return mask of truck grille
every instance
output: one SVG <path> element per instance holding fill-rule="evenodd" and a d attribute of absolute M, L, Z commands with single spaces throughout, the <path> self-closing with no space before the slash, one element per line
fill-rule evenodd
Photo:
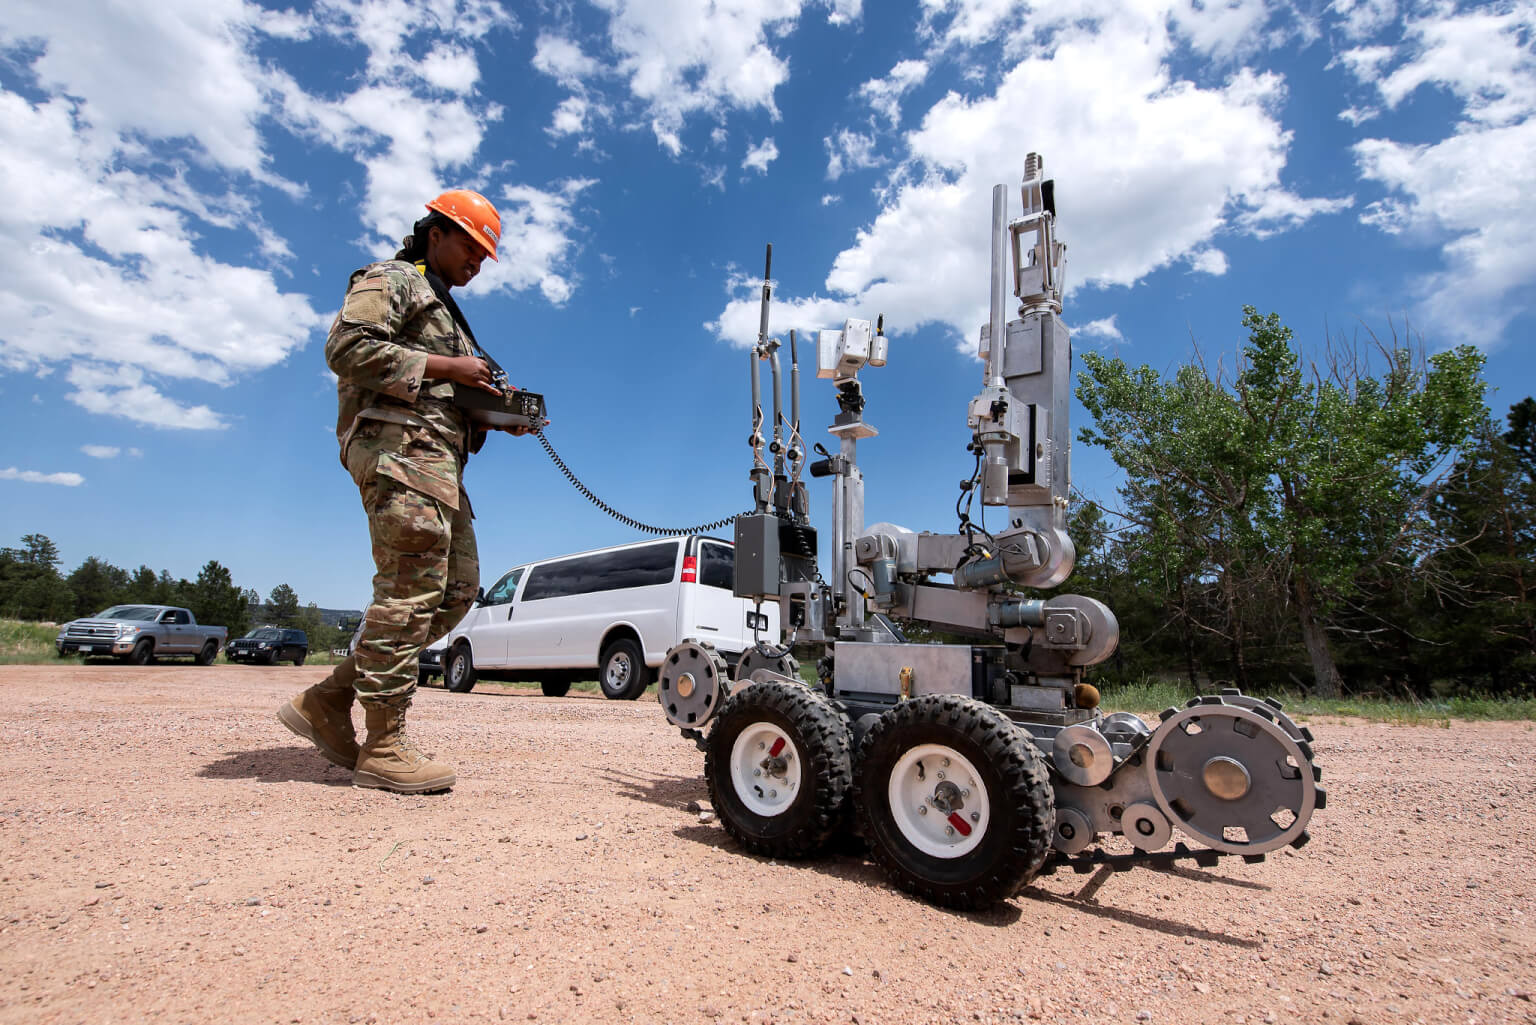
<path fill-rule="evenodd" d="M 115 639 L 118 634 L 117 628 L 113 626 L 95 625 L 76 625 L 68 628 L 65 634 L 65 639 L 97 640 L 104 639 Z"/>

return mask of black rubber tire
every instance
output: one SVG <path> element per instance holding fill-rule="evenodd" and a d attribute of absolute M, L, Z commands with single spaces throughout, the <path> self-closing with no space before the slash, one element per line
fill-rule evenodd
<path fill-rule="evenodd" d="M 846 812 L 852 784 L 852 756 L 848 721 L 819 696 L 802 686 L 767 680 L 741 688 L 723 703 L 706 742 L 705 773 L 713 806 L 727 832 L 751 853 L 778 858 L 810 857 L 825 848 L 832 837 L 847 826 Z M 738 737 L 753 724 L 769 721 L 788 736 L 802 767 L 802 790 L 781 813 L 769 817 L 747 808 L 731 779 L 731 752 Z"/>
<path fill-rule="evenodd" d="M 299 667 L 304 665 L 307 655 L 307 651 L 301 650 L 293 660 L 294 666 Z"/>
<path fill-rule="evenodd" d="M 153 658 L 153 642 L 146 638 L 138 641 L 129 654 L 124 659 L 130 664 L 143 666 L 151 662 Z"/>
<path fill-rule="evenodd" d="M 547 697 L 563 697 L 569 692 L 572 682 L 568 677 L 545 677 L 540 680 L 541 693 Z"/>
<path fill-rule="evenodd" d="M 217 655 L 218 645 L 216 641 L 210 640 L 205 643 L 199 653 L 195 658 L 196 665 L 205 666 L 212 664 Z"/>
<path fill-rule="evenodd" d="M 266 659 L 266 665 L 274 666 L 278 663 L 280 654 L 280 648 L 274 647 Z"/>
<path fill-rule="evenodd" d="M 418 687 L 425 687 L 430 684 L 434 674 L 424 669 L 418 669 Z"/>
<path fill-rule="evenodd" d="M 958 695 L 929 695 L 903 702 L 881 715 L 865 736 L 858 753 L 854 798 L 862 833 L 870 841 L 871 855 L 898 887 L 940 906 L 972 910 L 985 908 L 1020 891 L 1039 871 L 1051 849 L 1055 820 L 1054 795 L 1045 764 L 1027 734 L 999 711 L 979 701 Z M 917 745 L 933 743 L 950 747 L 976 766 L 991 809 L 988 831 L 976 848 L 958 858 L 940 858 L 921 851 L 901 832 L 890 811 L 889 778 L 902 754 Z"/>
<path fill-rule="evenodd" d="M 466 642 L 460 642 L 450 649 L 443 668 L 445 689 L 455 693 L 467 693 L 472 690 L 478 678 L 474 667 L 470 645 Z"/>
<path fill-rule="evenodd" d="M 610 642 L 604 649 L 599 659 L 598 680 L 600 688 L 605 697 L 612 700 L 635 700 L 643 693 L 652 681 L 652 670 L 645 665 L 643 652 L 634 640 L 622 637 Z"/>

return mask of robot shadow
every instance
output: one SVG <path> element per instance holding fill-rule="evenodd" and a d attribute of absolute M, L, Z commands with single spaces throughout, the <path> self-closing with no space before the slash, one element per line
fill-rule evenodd
<path fill-rule="evenodd" d="M 1017 899 L 1027 899 L 1068 909 L 1085 914 L 1108 919 L 1142 929 L 1245 949 L 1258 949 L 1263 946 L 1260 941 L 1231 936 L 1226 933 L 1194 926 L 1174 920 L 1116 907 L 1095 901 L 1081 900 L 1059 895 L 1031 887 L 1022 892 Z"/>
<path fill-rule="evenodd" d="M 674 810 L 683 810 L 690 801 L 708 801 L 708 785 L 702 776 L 683 777 L 679 776 L 639 775 L 615 770 L 610 765 L 595 769 L 595 774 L 618 788 L 620 795 L 634 800 Z"/>
<path fill-rule="evenodd" d="M 351 774 L 331 764 L 309 747 L 289 746 L 229 753 L 206 765 L 195 774 L 200 778 L 222 780 L 254 780 L 261 783 L 306 782 L 329 786 L 352 786 Z"/>

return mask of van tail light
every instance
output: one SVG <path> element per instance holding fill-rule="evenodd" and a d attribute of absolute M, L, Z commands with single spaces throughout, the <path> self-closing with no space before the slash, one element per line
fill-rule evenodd
<path fill-rule="evenodd" d="M 681 582 L 697 582 L 697 557 L 689 555 L 684 557 L 681 575 Z"/>

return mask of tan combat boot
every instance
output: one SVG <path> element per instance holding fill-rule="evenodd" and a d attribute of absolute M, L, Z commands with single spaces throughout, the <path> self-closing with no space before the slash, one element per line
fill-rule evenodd
<path fill-rule="evenodd" d="M 452 787 L 457 780 L 453 767 L 433 761 L 412 743 L 404 729 L 405 712 L 410 703 L 409 698 L 396 698 L 381 701 L 369 700 L 363 702 L 368 733 L 358 756 L 353 781 L 355 786 L 387 790 L 397 793 L 414 794 L 444 790 Z"/>
<path fill-rule="evenodd" d="M 355 663 L 349 656 L 323 680 L 298 695 L 279 709 L 278 718 L 293 733 L 313 744 L 326 759 L 338 766 L 349 770 L 355 768 L 359 751 L 351 715 L 351 705 L 355 696 L 354 681 L 356 677 Z"/>

